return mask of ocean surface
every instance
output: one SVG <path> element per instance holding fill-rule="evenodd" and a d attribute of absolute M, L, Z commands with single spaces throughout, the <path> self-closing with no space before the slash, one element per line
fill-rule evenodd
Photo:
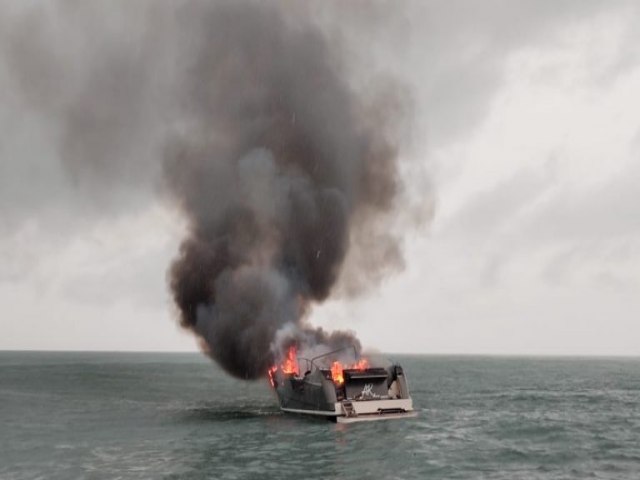
<path fill-rule="evenodd" d="M 243 382 L 230 378 L 199 354 L 63 353 L 30 353 L 0 352 L 0 479 L 276 479 L 640 479 L 640 359 L 479 357 L 451 356 L 388 356 L 404 365 L 419 418 L 344 425 L 282 414 L 266 382 Z"/>

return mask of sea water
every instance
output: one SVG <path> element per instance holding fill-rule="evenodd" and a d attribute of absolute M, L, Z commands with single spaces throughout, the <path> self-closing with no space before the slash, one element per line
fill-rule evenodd
<path fill-rule="evenodd" d="M 549 358 L 437 356 L 388 356 L 403 365 L 418 414 L 418 418 L 340 425 L 323 420 L 282 414 L 266 381 L 248 382 L 232 379 L 200 354 L 181 354 L 0 352 L 0 479 L 254 479 L 589 479 L 640 479 L 640 359 L 606 358 Z"/>

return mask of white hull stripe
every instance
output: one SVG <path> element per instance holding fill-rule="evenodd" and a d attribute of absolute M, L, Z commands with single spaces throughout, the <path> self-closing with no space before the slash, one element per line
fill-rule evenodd
<path fill-rule="evenodd" d="M 410 412 L 396 413 L 382 413 L 380 414 L 372 413 L 361 415 L 355 417 L 351 417 L 341 416 L 337 418 L 337 423 L 353 423 L 369 421 L 374 421 L 417 417 L 418 413 L 414 411 L 408 411 Z"/>
<path fill-rule="evenodd" d="M 338 412 L 332 411 L 311 410 L 303 409 L 297 409 L 281 407 L 281 410 L 286 412 L 306 414 L 325 416 L 338 416 L 343 414 Z"/>

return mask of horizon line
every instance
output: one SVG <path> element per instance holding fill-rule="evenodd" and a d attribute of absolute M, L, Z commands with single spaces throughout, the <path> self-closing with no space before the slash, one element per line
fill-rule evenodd
<path fill-rule="evenodd" d="M 609 353 L 569 353 L 511 352 L 387 352 L 375 351 L 369 353 L 374 355 L 378 353 L 385 355 L 416 356 L 451 356 L 484 357 L 539 358 L 640 358 L 640 353 L 636 354 L 624 353 L 613 354 Z M 0 353 L 97 353 L 120 354 L 132 353 L 133 354 L 197 354 L 206 357 L 207 355 L 202 352 L 195 350 L 141 350 L 85 349 L 48 349 L 26 348 L 19 349 L 11 348 L 0 348 Z"/>

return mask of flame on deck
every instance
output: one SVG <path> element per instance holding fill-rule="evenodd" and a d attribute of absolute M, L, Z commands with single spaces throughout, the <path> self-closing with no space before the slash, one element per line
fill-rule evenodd
<path fill-rule="evenodd" d="M 281 365 L 281 370 L 286 374 L 292 374 L 299 375 L 299 367 L 297 359 L 297 350 L 295 346 L 291 346 L 287 352 L 287 356 Z"/>
<path fill-rule="evenodd" d="M 344 383 L 344 369 L 348 369 L 363 370 L 369 368 L 369 364 L 368 360 L 364 358 L 349 366 L 342 363 L 338 361 L 333 361 L 331 368 L 331 375 L 333 380 L 335 384 L 339 386 Z"/>
<path fill-rule="evenodd" d="M 274 365 L 267 371 L 271 385 L 275 388 L 276 385 L 275 374 L 279 368 L 285 375 L 299 375 L 299 366 L 297 358 L 297 350 L 295 346 L 291 346 L 288 350 L 285 358 L 280 365 Z M 332 380 L 336 386 L 340 386 L 344 384 L 344 370 L 366 370 L 370 365 L 367 359 L 363 358 L 352 364 L 345 364 L 339 361 L 334 361 L 330 368 Z"/>

